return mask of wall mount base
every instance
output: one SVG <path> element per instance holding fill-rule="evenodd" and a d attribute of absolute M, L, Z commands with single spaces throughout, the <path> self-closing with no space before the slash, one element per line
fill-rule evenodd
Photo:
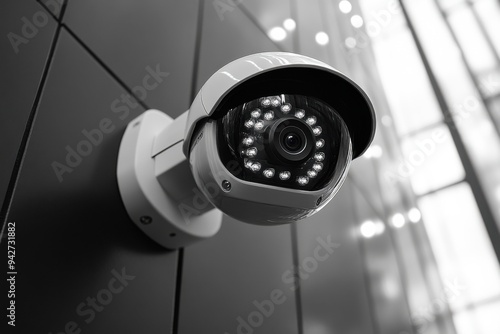
<path fill-rule="evenodd" d="M 216 234 L 220 228 L 222 219 L 222 212 L 216 209 L 211 210 L 197 216 L 186 216 L 180 208 L 179 204 L 169 196 L 155 176 L 155 159 L 152 155 L 155 138 L 173 122 L 172 118 L 157 110 L 148 110 L 128 124 L 122 139 L 119 150 L 117 170 L 117 175 L 119 190 L 124 204 L 128 214 L 134 223 L 149 237 L 162 246 L 169 249 L 176 249 L 204 239 L 209 238 Z"/>

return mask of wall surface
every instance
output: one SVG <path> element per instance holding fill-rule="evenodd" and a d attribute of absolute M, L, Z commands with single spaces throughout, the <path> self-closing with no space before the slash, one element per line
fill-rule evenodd
<path fill-rule="evenodd" d="M 252 326 L 255 333 L 338 333 L 389 334 L 414 333 L 404 287 L 408 282 L 401 274 L 394 243 L 387 240 L 364 242 L 357 234 L 359 220 L 378 218 L 383 207 L 378 196 L 370 192 L 371 168 L 362 161 L 354 163 L 354 172 L 336 198 L 320 213 L 307 221 L 294 225 L 263 228 L 224 218 L 222 229 L 216 237 L 182 250 L 167 251 L 148 240 L 129 220 L 119 195 L 115 171 L 119 143 L 127 123 L 148 108 L 158 109 L 174 117 L 188 109 L 193 96 L 211 74 L 227 62 L 248 54 L 264 51 L 300 51 L 348 69 L 348 64 L 337 54 L 321 49 L 307 37 L 321 24 L 317 18 L 334 7 L 324 8 L 317 0 L 310 3 L 269 0 L 223 2 L 223 8 L 212 1 L 107 0 L 31 1 L 1 0 L 1 82 L 0 139 L 1 143 L 0 192 L 2 222 L 16 222 L 16 333 L 154 333 L 252 333 L 247 327 Z M 299 23 L 299 30 L 292 40 L 276 43 L 267 38 L 266 30 L 275 22 L 291 16 Z M 277 292 L 282 302 L 266 310 L 259 310 Z M 154 77 L 157 84 L 153 89 L 144 89 L 144 78 Z M 319 246 L 324 248 L 323 259 L 311 264 Z M 5 38 L 11 31 L 22 37 L 20 44 Z M 82 142 L 100 130 L 90 147 Z M 5 233 L 1 246 L 3 262 L 7 247 Z M 2 296 L 7 273 L 2 262 Z M 79 158 L 70 153 L 79 150 L 86 152 Z M 336 26 L 326 26 L 335 37 Z M 39 24 L 30 32 L 30 24 Z"/>

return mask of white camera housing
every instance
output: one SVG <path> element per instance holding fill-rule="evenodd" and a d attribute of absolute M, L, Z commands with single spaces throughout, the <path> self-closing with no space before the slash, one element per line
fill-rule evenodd
<path fill-rule="evenodd" d="M 125 131 L 119 151 L 117 174 L 119 189 L 127 211 L 132 221 L 152 239 L 166 248 L 175 249 L 215 235 L 220 227 L 223 213 L 244 222 L 262 225 L 274 225 L 294 222 L 310 216 L 326 205 L 336 194 L 346 178 L 351 160 L 361 155 L 371 143 L 375 130 L 375 119 L 372 104 L 362 89 L 347 77 L 323 62 L 298 54 L 273 52 L 252 55 L 233 61 L 216 72 L 202 87 L 189 109 L 175 120 L 156 110 L 149 110 L 130 122 Z"/>

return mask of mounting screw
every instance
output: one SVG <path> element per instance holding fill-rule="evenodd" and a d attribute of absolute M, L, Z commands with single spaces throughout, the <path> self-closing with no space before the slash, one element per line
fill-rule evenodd
<path fill-rule="evenodd" d="M 223 181 L 222 182 L 222 187 L 224 191 L 229 192 L 231 189 L 231 183 L 229 181 L 225 180 Z"/>
<path fill-rule="evenodd" d="M 141 216 L 140 218 L 140 222 L 145 225 L 152 223 L 152 218 L 148 216 Z"/>

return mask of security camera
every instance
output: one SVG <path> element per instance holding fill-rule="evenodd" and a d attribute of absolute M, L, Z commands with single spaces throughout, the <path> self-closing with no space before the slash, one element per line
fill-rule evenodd
<path fill-rule="evenodd" d="M 285 224 L 301 220 L 316 213 L 334 197 L 344 182 L 352 159 L 359 157 L 371 143 L 375 129 L 374 111 L 368 96 L 356 83 L 328 65 L 312 58 L 296 54 L 271 52 L 250 55 L 231 62 L 212 75 L 198 93 L 189 110 L 174 120 L 158 110 L 148 110 L 128 124 L 122 139 L 118 157 L 117 176 L 120 193 L 127 211 L 133 222 L 152 239 L 166 248 L 175 249 L 212 236 L 219 230 L 223 213 L 243 222 L 261 225 Z"/>

